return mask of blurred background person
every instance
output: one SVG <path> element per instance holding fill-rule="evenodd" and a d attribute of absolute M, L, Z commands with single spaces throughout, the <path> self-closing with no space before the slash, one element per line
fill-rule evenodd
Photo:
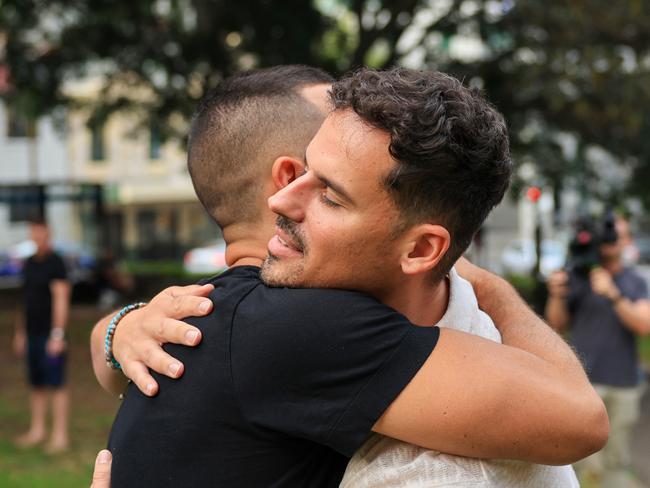
<path fill-rule="evenodd" d="M 570 341 L 584 361 L 586 369 L 595 388 L 606 404 L 611 424 L 610 440 L 603 450 L 578 464 L 576 468 L 584 478 L 592 479 L 607 488 L 619 488 L 639 486 L 630 471 L 632 457 L 630 443 L 632 429 L 639 418 L 644 381 L 639 374 L 639 360 L 637 350 L 637 337 L 650 334 L 650 307 L 647 284 L 637 272 L 626 266 L 623 257 L 626 241 L 617 234 L 618 225 L 612 214 L 608 214 L 598 229 L 583 221 L 572 243 L 568 270 L 555 272 L 547 280 L 549 295 L 545 312 L 549 324 L 558 332 L 570 326 Z"/>
<path fill-rule="evenodd" d="M 14 440 L 18 447 L 30 447 L 41 443 L 46 437 L 46 418 L 49 389 L 51 392 L 52 418 L 51 436 L 46 451 L 53 453 L 63 451 L 69 447 L 68 423 L 69 409 L 68 393 L 65 383 L 65 371 L 66 351 L 65 330 L 68 317 L 70 294 L 70 285 L 66 278 L 66 270 L 62 258 L 52 251 L 49 228 L 44 220 L 36 220 L 30 223 L 31 240 L 36 244 L 36 253 L 27 259 L 23 267 L 23 309 L 18 314 L 14 339 L 14 351 L 20 356 L 26 356 L 28 378 L 30 389 L 30 411 L 31 417 L 29 430 Z"/>

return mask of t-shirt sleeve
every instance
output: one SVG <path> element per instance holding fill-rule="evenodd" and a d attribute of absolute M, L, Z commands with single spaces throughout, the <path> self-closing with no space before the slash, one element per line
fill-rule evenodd
<path fill-rule="evenodd" d="M 404 316 L 360 293 L 335 290 L 282 290 L 259 287 L 245 299 L 247 306 L 239 306 L 232 324 L 231 347 L 232 376 L 243 414 L 250 424 L 262 430 L 267 429 L 326 445 L 347 456 L 351 456 L 366 440 L 374 424 L 421 367 L 437 343 L 439 332 L 438 327 L 418 327 L 411 324 Z"/>
<path fill-rule="evenodd" d="M 60 256 L 54 255 L 51 263 L 50 276 L 51 280 L 63 280 L 67 279 L 67 274 L 64 261 Z"/>
<path fill-rule="evenodd" d="M 636 282 L 634 287 L 633 292 L 629 298 L 634 301 L 648 299 L 648 288 L 647 283 L 642 277 L 637 275 L 636 278 Z"/>

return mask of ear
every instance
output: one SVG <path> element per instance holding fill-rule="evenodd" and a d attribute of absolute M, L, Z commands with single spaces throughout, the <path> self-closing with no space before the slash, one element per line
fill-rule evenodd
<path fill-rule="evenodd" d="M 304 163 L 298 159 L 286 156 L 279 156 L 274 162 L 272 168 L 272 179 L 277 191 L 281 190 L 304 173 Z"/>
<path fill-rule="evenodd" d="M 448 230 L 440 225 L 428 224 L 420 224 L 408 231 L 404 239 L 404 247 L 400 259 L 400 265 L 404 274 L 413 275 L 429 272 L 438 264 L 449 248 L 451 239 Z"/>

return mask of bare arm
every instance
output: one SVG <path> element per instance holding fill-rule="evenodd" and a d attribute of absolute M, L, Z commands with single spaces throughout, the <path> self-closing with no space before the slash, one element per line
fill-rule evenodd
<path fill-rule="evenodd" d="M 546 464 L 566 464 L 582 458 L 602 448 L 608 436 L 608 422 L 604 405 L 589 383 L 579 362 L 569 347 L 529 309 L 510 285 L 503 280 L 482 270 L 471 277 L 459 270 L 475 287 L 480 306 L 493 318 L 506 344 L 502 345 L 474 336 L 443 328 L 437 346 L 422 368 L 374 426 L 377 432 L 415 444 L 453 454 L 475 457 L 517 459 Z"/>
<path fill-rule="evenodd" d="M 50 289 L 52 297 L 52 326 L 49 338 L 46 345 L 47 353 L 51 356 L 57 356 L 63 353 L 66 347 L 66 343 L 64 334 L 67 324 L 69 312 L 70 292 L 70 286 L 69 281 L 58 279 L 52 281 L 50 285 Z"/>
<path fill-rule="evenodd" d="M 569 313 L 567 308 L 566 299 L 568 291 L 568 277 L 567 273 L 563 271 L 559 271 L 552 274 L 549 278 L 547 285 L 549 293 L 545 309 L 545 317 L 551 327 L 557 331 L 561 331 L 567 327 L 569 323 Z"/>
<path fill-rule="evenodd" d="M 122 367 L 123 372 L 108 368 L 105 360 L 104 341 L 108 324 L 117 311 L 106 316 L 96 323 L 91 334 L 90 344 L 93 368 L 98 381 L 103 388 L 110 392 L 117 394 L 123 391 L 128 377 L 132 380 L 143 393 L 151 396 L 157 393 L 158 385 L 149 372 L 149 368 L 173 378 L 181 377 L 184 365 L 162 350 L 161 343 L 174 343 L 192 346 L 197 345 L 201 339 L 200 331 L 180 321 L 184 317 L 205 315 L 211 311 L 212 302 L 204 297 L 214 289 L 212 285 L 191 285 L 184 287 L 169 287 L 158 294 L 144 307 L 127 314 L 120 322 L 115 332 L 113 342 L 113 354 Z"/>
<path fill-rule="evenodd" d="M 100 385 L 107 391 L 116 394 L 122 393 L 127 383 L 128 379 L 121 371 L 111 369 L 107 366 L 104 349 L 104 342 L 106 331 L 111 319 L 118 311 L 116 311 L 99 320 L 94 327 L 91 333 L 90 346 L 93 370 Z"/>
<path fill-rule="evenodd" d="M 597 268 L 590 273 L 590 283 L 593 291 L 611 301 L 615 311 L 621 320 L 624 326 L 634 333 L 641 336 L 650 334 L 650 302 L 646 299 L 641 299 L 633 302 L 622 295 L 609 272 L 601 268 Z"/>
<path fill-rule="evenodd" d="M 650 335 L 650 301 L 645 299 L 632 302 L 623 296 L 614 303 L 614 309 L 625 326 L 634 333 L 640 336 Z"/>
<path fill-rule="evenodd" d="M 15 328 L 13 340 L 13 348 L 14 352 L 17 356 L 21 357 L 25 354 L 26 344 L 25 318 L 21 307 L 17 305 L 16 309 L 15 322 Z"/>
<path fill-rule="evenodd" d="M 60 328 L 61 330 L 65 330 L 68 321 L 70 298 L 70 283 L 65 280 L 53 280 L 50 287 L 52 298 L 52 329 Z"/>

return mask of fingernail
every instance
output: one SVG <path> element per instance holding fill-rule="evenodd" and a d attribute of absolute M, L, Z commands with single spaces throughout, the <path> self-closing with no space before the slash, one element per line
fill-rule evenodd
<path fill-rule="evenodd" d="M 148 383 L 146 386 L 146 392 L 150 394 L 153 392 L 154 387 L 153 383 Z"/>
<path fill-rule="evenodd" d="M 209 309 L 211 305 L 211 302 L 209 301 L 203 301 L 199 306 L 199 311 L 202 313 L 206 313 Z"/>
<path fill-rule="evenodd" d="M 176 376 L 181 366 L 179 363 L 171 363 L 168 368 L 172 375 L 175 376 Z"/>
<path fill-rule="evenodd" d="M 97 460 L 98 464 L 108 464 L 111 460 L 111 455 L 110 451 L 106 450 L 102 450 L 99 454 Z"/>
<path fill-rule="evenodd" d="M 198 337 L 198 331 L 194 330 L 190 330 L 185 333 L 186 342 L 191 345 L 195 344 L 196 341 Z"/>

